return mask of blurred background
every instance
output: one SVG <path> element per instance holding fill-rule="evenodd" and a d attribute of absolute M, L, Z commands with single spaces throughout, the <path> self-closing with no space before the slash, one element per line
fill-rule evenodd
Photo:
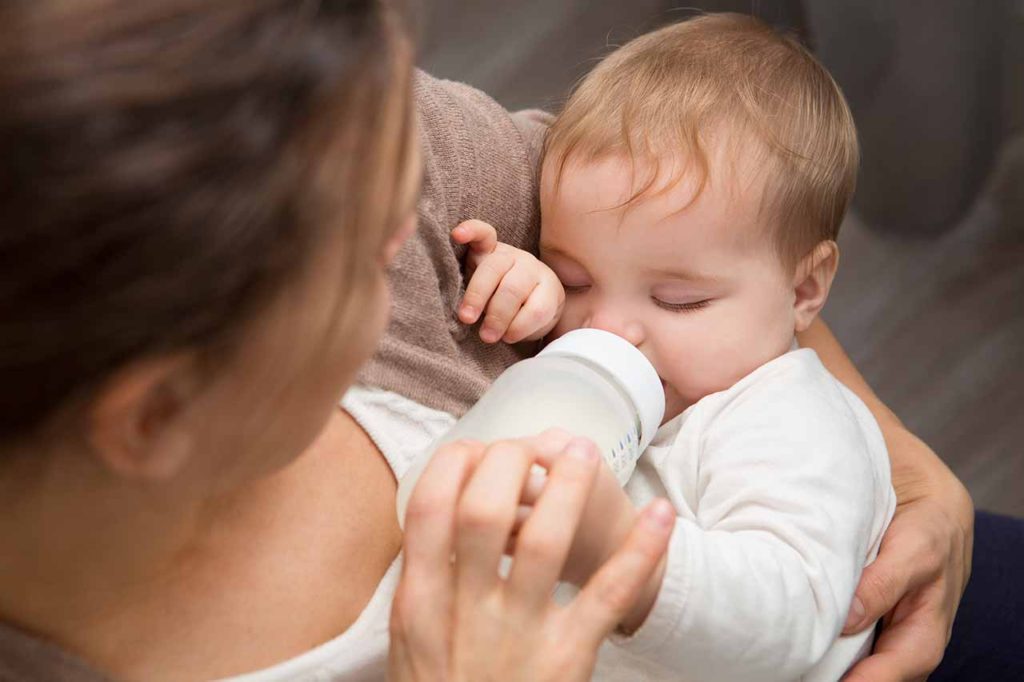
<path fill-rule="evenodd" d="M 482 89 L 510 109 L 537 107 L 557 112 L 574 82 L 613 48 L 646 31 L 702 11 L 741 11 L 793 32 L 814 50 L 842 86 L 857 120 L 863 155 L 855 206 L 842 228 L 840 271 L 824 316 L 861 371 L 887 404 L 949 464 L 970 489 L 977 507 L 1024 516 L 1024 0 L 936 0 L 929 2 L 866 0 L 671 2 L 661 0 L 424 0 L 420 20 L 420 64 L 434 75 L 464 81 Z"/>

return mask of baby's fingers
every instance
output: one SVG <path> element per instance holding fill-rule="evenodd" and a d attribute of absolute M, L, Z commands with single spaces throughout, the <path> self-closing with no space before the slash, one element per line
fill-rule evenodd
<path fill-rule="evenodd" d="M 529 296 L 525 303 L 512 320 L 503 338 L 506 343 L 516 343 L 525 339 L 536 340 L 544 337 L 556 324 L 561 314 L 565 301 L 564 289 L 558 280 L 553 276 L 542 280 Z"/>
<path fill-rule="evenodd" d="M 467 220 L 460 224 L 452 230 L 451 237 L 457 244 L 468 244 L 473 253 L 479 255 L 486 255 L 495 251 L 497 244 L 497 236 L 495 228 L 488 223 L 478 220 Z"/>
<path fill-rule="evenodd" d="M 511 252 L 503 251 L 496 251 L 484 259 L 476 269 L 471 278 L 458 311 L 459 320 L 466 324 L 473 324 L 478 320 L 506 275 L 515 266 L 515 260 Z M 500 338 L 499 334 L 495 341 Z"/>
<path fill-rule="evenodd" d="M 510 324 L 538 285 L 536 271 L 517 262 L 505 274 L 489 302 L 480 332 L 481 339 L 487 343 L 497 342 L 505 336 Z"/>

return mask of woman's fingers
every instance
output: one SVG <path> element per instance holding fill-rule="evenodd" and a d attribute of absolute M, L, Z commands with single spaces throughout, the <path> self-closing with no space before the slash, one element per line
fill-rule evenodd
<path fill-rule="evenodd" d="M 576 626 L 573 630 L 582 647 L 595 647 L 618 625 L 633 606 L 666 553 L 675 519 L 674 509 L 665 499 L 657 499 L 650 503 L 640 515 L 622 547 L 595 573 L 565 612 L 565 617 Z"/>
<path fill-rule="evenodd" d="M 454 520 L 464 482 L 483 453 L 483 444 L 461 441 L 442 447 L 432 458 L 417 484 L 408 506 L 403 544 L 404 556 L 402 574 L 392 607 L 391 630 L 393 641 L 403 642 L 405 646 L 392 647 L 396 655 L 411 646 L 417 652 L 416 663 L 442 676 L 448 663 L 448 641 L 438 634 L 446 631 L 438 624 L 450 621 L 453 605 L 453 571 L 450 560 L 454 547 Z"/>
<path fill-rule="evenodd" d="M 921 500 L 909 504 L 898 511 L 885 536 L 878 558 L 864 571 L 844 633 L 857 632 L 888 613 L 872 655 L 859 662 L 844 679 L 853 681 L 872 680 L 888 681 L 923 680 L 938 666 L 950 636 L 953 620 L 968 567 L 961 553 L 953 549 L 955 542 L 970 546 L 969 536 L 959 540 L 948 532 L 948 521 L 941 511 Z"/>
<path fill-rule="evenodd" d="M 599 460 L 594 444 L 552 430 L 533 438 L 484 446 L 468 442 L 440 450 L 424 473 L 409 505 L 406 565 L 393 608 L 390 670 L 404 679 L 442 680 L 457 679 L 584 680 L 591 676 L 598 646 L 632 606 L 665 554 L 675 513 L 665 501 L 656 502 L 640 518 L 618 550 L 567 609 L 557 608 L 550 594 L 574 535 L 576 520 L 590 498 Z M 526 480 L 538 458 L 550 463 L 549 477 L 524 528 L 509 581 L 502 581 L 497 574 L 501 552 L 514 522 Z M 428 568 L 435 576 L 423 576 Z"/>
<path fill-rule="evenodd" d="M 876 642 L 872 654 L 855 665 L 844 678 L 844 682 L 907 682 L 925 680 L 941 661 L 948 638 L 948 630 L 943 624 L 946 620 L 943 607 L 937 606 L 942 603 L 941 586 L 936 584 L 900 604 L 891 622 L 883 629 Z"/>
<path fill-rule="evenodd" d="M 497 584 L 499 564 L 515 521 L 522 490 L 535 458 L 532 449 L 523 443 L 514 441 L 499 441 L 489 446 L 464 490 L 459 504 L 455 545 L 457 561 L 457 581 L 460 599 L 467 598 L 471 604 Z"/>
<path fill-rule="evenodd" d="M 484 445 L 471 441 L 457 441 L 441 448 L 436 452 L 423 472 L 412 494 L 406 513 L 403 543 L 404 556 L 403 573 L 414 577 L 422 584 L 430 581 L 432 587 L 442 587 L 450 575 L 450 561 L 454 546 L 454 523 L 461 493 L 467 479 L 484 453 Z"/>
<path fill-rule="evenodd" d="M 927 445 L 906 429 L 896 429 L 885 434 L 893 462 L 893 483 L 899 502 L 894 518 L 885 534 L 878 558 L 864 572 L 843 633 L 847 634 L 862 630 L 884 615 L 883 626 L 872 655 L 857 664 L 844 680 L 924 680 L 939 663 L 949 638 L 957 607 L 970 573 L 973 531 L 973 505 L 965 488 Z"/>
<path fill-rule="evenodd" d="M 516 528 L 520 527 L 532 510 L 533 506 L 539 498 L 547 481 L 547 471 L 564 452 L 569 443 L 574 438 L 571 434 L 561 429 L 553 428 L 547 430 L 536 436 L 531 437 L 526 440 L 535 450 L 536 460 L 524 487 L 520 501 L 520 508 Z"/>
<path fill-rule="evenodd" d="M 550 428 L 537 435 L 523 439 L 527 444 L 535 450 L 536 464 L 543 466 L 550 465 L 557 456 L 562 454 L 574 436 L 565 430 L 557 428 Z"/>
<path fill-rule="evenodd" d="M 562 457 L 551 467 L 544 490 L 519 532 L 515 545 L 514 561 L 507 585 L 509 595 L 525 608 L 532 609 L 547 603 L 570 550 L 579 521 L 595 479 L 600 456 L 595 445 L 589 440 L 578 438 L 569 442 Z"/>
<path fill-rule="evenodd" d="M 942 532 L 933 533 L 930 526 L 922 524 L 922 519 L 918 515 L 896 516 L 885 534 L 878 556 L 863 572 L 844 628 L 844 635 L 861 631 L 895 608 L 897 604 L 908 592 L 938 577 L 943 569 L 949 551 L 941 546 Z"/>

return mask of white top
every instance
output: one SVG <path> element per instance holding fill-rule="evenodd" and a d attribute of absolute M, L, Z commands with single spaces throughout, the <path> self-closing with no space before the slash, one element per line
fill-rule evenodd
<path fill-rule="evenodd" d="M 851 638 L 838 637 L 862 569 L 876 555 L 881 537 L 895 509 L 888 459 L 880 431 L 865 406 L 827 372 L 812 350 L 795 350 L 760 367 L 728 390 L 708 396 L 662 427 L 625 489 L 638 506 L 659 495 L 671 500 L 680 516 L 670 546 L 665 579 L 653 609 L 642 628 L 629 639 L 619 638 L 602 646 L 595 681 L 676 680 L 726 682 L 730 680 L 835 680 L 870 647 L 870 632 Z M 243 682 L 384 680 L 388 641 L 387 619 L 400 568 L 396 559 L 356 623 L 338 638 L 288 662 L 232 680 Z M 416 456 L 455 422 L 452 417 L 391 393 L 356 386 L 341 402 L 371 436 L 400 479 Z"/>

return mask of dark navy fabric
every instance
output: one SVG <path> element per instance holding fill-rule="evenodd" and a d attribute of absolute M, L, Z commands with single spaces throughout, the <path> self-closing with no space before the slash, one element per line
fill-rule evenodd
<path fill-rule="evenodd" d="M 929 682 L 1024 682 L 1024 520 L 979 511 L 976 516 L 972 574 L 955 620 L 951 639 L 941 665 L 929 678 Z"/>

